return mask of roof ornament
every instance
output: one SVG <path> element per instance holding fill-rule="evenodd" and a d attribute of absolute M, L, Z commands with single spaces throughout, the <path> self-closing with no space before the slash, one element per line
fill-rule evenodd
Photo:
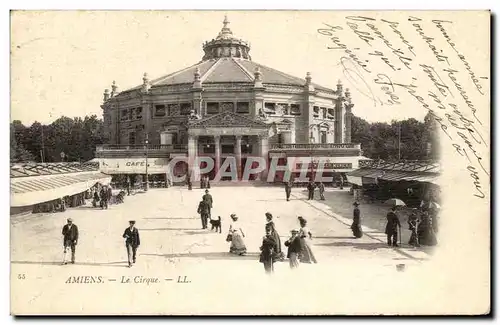
<path fill-rule="evenodd" d="M 315 88 L 313 84 L 312 83 L 312 77 L 310 72 L 307 72 L 306 75 L 306 79 L 305 77 L 306 82 L 305 87 L 308 92 L 314 92 L 315 90 Z"/>
<path fill-rule="evenodd" d="M 229 27 L 228 26 L 230 23 L 227 17 L 227 15 L 226 14 L 223 22 L 223 26 L 218 36 L 218 38 L 223 38 L 228 37 L 233 34 Z"/>
<path fill-rule="evenodd" d="M 339 79 L 337 83 L 337 93 L 340 97 L 342 95 L 343 87 L 341 80 Z"/>
<path fill-rule="evenodd" d="M 112 89 L 110 97 L 113 97 L 117 95 L 118 93 L 118 86 L 116 85 L 116 81 L 113 81 L 112 84 L 111 89 Z"/>
<path fill-rule="evenodd" d="M 202 88 L 201 85 L 201 75 L 199 67 L 197 67 L 194 73 L 194 77 L 193 88 Z"/>
<path fill-rule="evenodd" d="M 110 94 L 109 89 L 106 88 L 104 91 L 103 96 L 103 102 L 105 102 L 110 98 Z"/>
<path fill-rule="evenodd" d="M 261 88 L 263 87 L 262 80 L 262 75 L 259 67 L 258 65 L 255 69 L 254 76 L 254 87 L 257 88 Z"/>
<path fill-rule="evenodd" d="M 306 75 L 306 84 L 311 84 L 312 77 L 310 72 L 307 72 Z"/>
<path fill-rule="evenodd" d="M 149 78 L 147 73 L 144 73 L 143 78 L 142 92 L 147 93 L 149 90 L 151 86 Z"/>

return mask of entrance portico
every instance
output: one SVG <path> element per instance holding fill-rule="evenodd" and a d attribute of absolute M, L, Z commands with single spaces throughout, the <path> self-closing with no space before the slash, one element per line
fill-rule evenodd
<path fill-rule="evenodd" d="M 243 172 L 243 166 L 242 161 L 249 157 L 262 157 L 267 163 L 269 147 L 268 143 L 269 133 L 269 126 L 263 122 L 238 114 L 231 112 L 224 112 L 204 119 L 196 120 L 191 120 L 188 125 L 188 154 L 190 170 L 192 173 L 195 168 L 200 168 L 196 162 L 198 157 L 212 157 L 214 160 L 214 172 L 210 173 L 212 179 L 223 165 L 223 159 L 230 157 L 235 157 L 238 179 L 241 179 Z M 264 180 L 267 176 L 267 168 L 260 174 Z"/>

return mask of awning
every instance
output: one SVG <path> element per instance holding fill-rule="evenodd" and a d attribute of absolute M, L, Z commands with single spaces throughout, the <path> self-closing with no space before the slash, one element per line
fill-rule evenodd
<path fill-rule="evenodd" d="M 86 191 L 97 183 L 108 184 L 111 180 L 111 176 L 96 171 L 94 172 L 88 172 L 48 175 L 40 176 L 15 178 L 11 179 L 11 192 L 10 196 L 11 200 L 11 207 L 19 207 L 32 205 L 49 201 L 60 198 L 65 196 L 69 196 Z"/>
<path fill-rule="evenodd" d="M 382 170 L 367 168 L 363 168 L 355 170 L 349 173 L 348 176 L 355 177 L 370 178 L 383 180 L 388 181 L 409 181 L 424 182 L 433 183 L 438 185 L 437 180 L 438 182 L 439 175 L 435 173 L 429 173 L 409 171 L 400 171 Z"/>

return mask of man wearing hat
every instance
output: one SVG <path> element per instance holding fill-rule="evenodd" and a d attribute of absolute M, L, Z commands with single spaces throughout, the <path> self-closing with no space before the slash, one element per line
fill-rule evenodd
<path fill-rule="evenodd" d="M 355 238 L 360 238 L 363 236 L 363 232 L 361 226 L 360 213 L 359 204 L 356 200 L 353 204 L 354 207 L 353 212 L 353 222 L 351 226 L 351 229 Z"/>
<path fill-rule="evenodd" d="M 211 217 L 211 210 L 213 206 L 213 199 L 211 195 L 210 196 L 209 191 L 207 188 L 205 191 L 205 194 L 203 195 L 202 200 L 206 202 L 208 206 L 208 217 Z"/>
<path fill-rule="evenodd" d="M 71 263 L 74 264 L 75 262 L 75 252 L 79 234 L 78 231 L 78 227 L 74 224 L 72 218 L 67 218 L 67 224 L 63 226 L 62 233 L 63 237 L 64 255 L 63 260 L 63 264 L 67 264 L 66 255 L 69 247 L 71 250 Z"/>
<path fill-rule="evenodd" d="M 135 222 L 136 221 L 133 220 L 129 221 L 130 226 L 129 227 L 125 229 L 123 236 L 126 240 L 126 244 L 128 259 L 128 265 L 130 268 L 134 262 L 135 264 L 136 260 L 136 251 L 140 244 L 140 239 L 138 230 L 135 227 Z"/>
<path fill-rule="evenodd" d="M 385 230 L 385 234 L 387 235 L 387 242 L 389 246 L 399 247 L 398 243 L 397 245 L 398 237 L 398 227 L 400 230 L 401 226 L 397 213 L 396 215 L 396 206 L 393 206 L 387 214 L 386 219 L 387 217 L 387 222 Z"/>
<path fill-rule="evenodd" d="M 293 229 L 292 231 L 291 229 L 291 237 L 284 243 L 288 248 L 287 257 L 289 260 L 289 264 L 291 269 L 297 268 L 299 265 L 299 256 L 302 250 L 300 239 L 298 235 L 299 231 L 297 229 Z"/>

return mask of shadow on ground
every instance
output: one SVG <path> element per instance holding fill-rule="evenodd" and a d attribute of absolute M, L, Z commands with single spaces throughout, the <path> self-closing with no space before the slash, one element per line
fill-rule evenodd
<path fill-rule="evenodd" d="M 144 218 L 144 220 L 184 220 L 201 219 L 198 217 L 187 217 L 189 218 L 183 217 L 163 217 L 161 218 Z"/>
<path fill-rule="evenodd" d="M 68 263 L 67 265 L 74 265 L 93 266 L 97 266 L 118 267 L 124 267 L 128 266 L 127 261 L 116 261 L 118 262 L 113 262 L 101 263 L 97 262 L 93 263 L 83 262 L 75 262 L 75 264 Z M 44 265 L 62 265 L 62 261 L 11 261 L 11 264 L 23 264 Z"/>
<path fill-rule="evenodd" d="M 204 253 L 192 253 L 170 254 L 141 254 L 141 256 L 155 256 L 167 258 L 201 258 L 207 260 L 259 260 L 259 253 L 254 253 L 252 252 L 242 256 L 229 253 L 230 252 L 208 252 Z"/>
<path fill-rule="evenodd" d="M 369 242 L 371 243 L 351 242 L 332 242 L 328 243 L 317 243 L 313 246 L 337 247 L 348 247 L 360 250 L 374 250 L 391 248 L 385 243 L 375 242 L 377 243 Z"/>

